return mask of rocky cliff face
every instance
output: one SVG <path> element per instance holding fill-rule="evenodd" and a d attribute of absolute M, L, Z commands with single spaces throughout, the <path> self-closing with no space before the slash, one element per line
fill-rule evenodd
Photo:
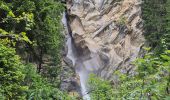
<path fill-rule="evenodd" d="M 144 44 L 145 40 L 143 34 L 142 36 L 143 30 L 143 23 L 141 17 L 141 6 L 142 0 L 66 0 L 67 11 L 69 20 L 63 17 L 68 24 L 63 23 L 66 29 L 65 33 L 66 37 L 66 44 L 65 49 L 63 53 L 63 74 L 61 78 L 62 82 L 61 85 L 61 89 L 66 90 L 73 95 L 85 95 L 79 91 L 82 91 L 80 83 L 87 80 L 87 78 L 90 73 L 94 73 L 106 79 L 113 80 L 115 79 L 114 74 L 113 76 L 114 71 L 119 70 L 124 73 L 129 73 L 134 74 L 134 69 L 135 67 L 131 64 L 136 58 L 140 56 L 141 49 Z M 72 37 L 72 39 L 69 38 L 70 34 Z M 70 45 L 74 45 L 74 49 L 72 46 Z M 89 91 L 84 91 L 85 93 Z M 72 43 L 68 41 L 74 42 Z"/>
<path fill-rule="evenodd" d="M 144 36 L 142 35 L 143 31 L 142 29 L 143 25 L 141 17 L 141 0 L 68 0 L 67 3 L 67 9 L 69 12 L 70 24 L 74 40 L 75 40 L 76 47 L 79 48 L 79 52 L 81 52 L 81 56 L 85 55 L 85 56 L 89 55 L 94 54 L 98 56 L 96 60 L 93 61 L 93 63 L 99 64 L 100 68 L 97 69 L 99 75 L 105 78 L 111 78 L 113 72 L 118 69 L 122 70 L 122 72 L 132 72 L 133 67 L 130 63 L 135 60 L 139 55 L 140 50 L 144 43 Z M 87 60 L 93 58 L 92 56 L 88 57 L 85 58 L 88 58 L 84 60 Z"/>

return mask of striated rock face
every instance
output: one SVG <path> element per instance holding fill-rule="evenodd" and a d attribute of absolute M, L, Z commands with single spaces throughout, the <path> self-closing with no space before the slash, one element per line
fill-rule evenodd
<path fill-rule="evenodd" d="M 81 58 L 85 64 L 90 63 L 89 65 L 97 66 L 95 70 L 94 66 L 93 69 L 88 69 L 92 70 L 102 77 L 107 79 L 111 79 L 115 70 L 120 70 L 125 73 L 128 72 L 133 73 L 133 67 L 130 63 L 135 60 L 139 55 L 139 53 L 145 41 L 143 34 L 142 36 L 143 30 L 143 23 L 141 17 L 141 6 L 142 0 L 67 0 L 67 9 L 69 12 L 70 26 L 72 31 L 72 35 L 76 46 L 79 53 L 78 53 Z"/>

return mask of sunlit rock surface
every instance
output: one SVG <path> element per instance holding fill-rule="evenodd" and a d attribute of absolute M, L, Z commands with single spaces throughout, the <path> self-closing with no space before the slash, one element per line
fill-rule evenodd
<path fill-rule="evenodd" d="M 87 61 L 91 61 L 87 63 L 92 63 L 98 67 L 99 66 L 100 68 L 93 69 L 100 75 L 105 78 L 111 78 L 112 74 L 114 70 L 119 69 L 123 71 L 124 72 L 126 72 L 133 69 L 131 63 L 131 62 L 135 60 L 139 55 L 140 50 L 144 43 L 144 36 L 142 35 L 143 31 L 142 29 L 143 25 L 142 20 L 140 15 L 141 13 L 141 0 L 68 0 L 67 3 L 67 8 L 69 12 L 70 24 L 73 33 L 73 37 L 75 41 L 75 45 L 79 48 L 80 48 L 80 52 L 85 55 L 90 55 L 90 58 L 86 59 L 85 60 L 85 64 Z M 98 56 L 97 58 L 95 57 L 91 57 L 94 55 Z"/>

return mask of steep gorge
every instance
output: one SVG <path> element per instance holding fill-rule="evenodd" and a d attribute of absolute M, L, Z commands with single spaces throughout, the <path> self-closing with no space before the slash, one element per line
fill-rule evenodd
<path fill-rule="evenodd" d="M 170 100 L 170 0 L 1 0 L 0 3 L 0 100 Z"/>
<path fill-rule="evenodd" d="M 67 0 L 66 2 L 69 22 L 68 22 L 71 32 L 70 36 L 67 28 L 66 31 L 67 42 L 66 45 L 66 54 L 63 58 L 69 60 L 65 62 L 72 62 L 70 63 L 66 63 L 70 66 L 80 75 L 76 76 L 76 82 L 80 85 L 84 84 L 81 79 L 86 80 L 83 82 L 86 82 L 90 73 L 94 73 L 106 79 L 113 80 L 114 82 L 114 77 L 113 75 L 114 71 L 119 70 L 123 73 L 129 73 L 134 74 L 134 69 L 135 67 L 131 64 L 136 58 L 140 56 L 141 48 L 144 44 L 145 40 L 143 34 L 143 22 L 141 18 L 141 6 L 142 0 Z M 89 92 L 85 90 L 82 94 L 84 93 Z M 79 81 L 80 78 L 80 83 Z"/>

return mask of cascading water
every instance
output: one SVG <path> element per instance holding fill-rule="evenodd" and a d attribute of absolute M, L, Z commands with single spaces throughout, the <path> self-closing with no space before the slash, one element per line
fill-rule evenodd
<path fill-rule="evenodd" d="M 67 52 L 67 58 L 69 58 L 72 62 L 76 72 L 79 75 L 79 78 L 80 78 L 81 92 L 84 100 L 90 100 L 89 90 L 87 85 L 89 84 L 87 82 L 88 82 L 88 77 L 89 77 L 89 74 L 98 72 L 98 70 L 99 70 L 100 66 L 102 66 L 99 55 L 96 54 L 96 53 L 92 53 L 92 52 L 91 53 L 89 49 L 87 49 L 87 52 L 86 49 L 81 50 L 80 52 L 76 47 L 74 43 L 74 41 L 72 37 L 72 32 L 71 32 L 71 29 L 67 20 L 69 19 L 67 18 L 68 17 L 66 12 L 63 14 L 63 18 L 62 21 L 67 31 L 67 42 L 66 44 L 68 48 L 68 52 Z M 83 52 L 85 52 L 86 51 L 86 53 L 84 55 Z M 87 53 L 88 50 L 88 53 Z M 79 51 L 79 52 L 78 51 Z"/>
<path fill-rule="evenodd" d="M 89 73 L 86 69 L 86 66 L 83 65 L 83 61 L 82 63 L 81 60 L 78 60 L 79 58 L 77 54 L 77 51 L 75 47 L 73 42 L 74 42 L 72 38 L 71 33 L 68 32 L 69 28 L 66 16 L 66 13 L 64 12 L 62 21 L 66 29 L 68 34 L 67 35 L 67 41 L 66 46 L 67 44 L 68 50 L 67 57 L 71 60 L 72 60 L 73 65 L 75 68 L 76 72 L 79 76 L 80 78 L 80 82 L 82 95 L 84 100 L 90 100 L 90 95 L 88 94 L 87 87 L 87 82 Z"/>

